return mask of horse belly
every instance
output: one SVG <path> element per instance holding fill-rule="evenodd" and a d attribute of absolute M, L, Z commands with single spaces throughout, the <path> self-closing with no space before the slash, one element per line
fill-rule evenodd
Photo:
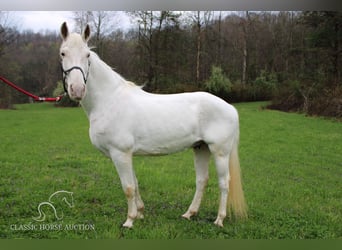
<path fill-rule="evenodd" d="M 200 140 L 199 136 L 197 123 L 189 119 L 184 122 L 171 122 L 169 121 L 158 124 L 153 124 L 153 126 L 142 129 L 140 134 L 135 135 L 135 142 L 134 155 L 164 155 L 173 153 L 181 151 L 192 146 L 196 141 Z"/>
<path fill-rule="evenodd" d="M 194 144 L 196 140 L 191 138 L 184 138 L 180 139 L 180 138 L 177 140 L 167 141 L 160 142 L 156 140 L 157 141 L 150 141 L 147 143 L 142 142 L 140 145 L 137 145 L 134 151 L 134 155 L 152 155 L 156 156 L 161 155 L 166 155 L 182 151 L 190 147 Z"/>

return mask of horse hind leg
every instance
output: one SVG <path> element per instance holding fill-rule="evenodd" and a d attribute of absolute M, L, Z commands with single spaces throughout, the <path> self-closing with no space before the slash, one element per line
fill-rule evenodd
<path fill-rule="evenodd" d="M 202 144 L 195 147 L 194 148 L 194 162 L 196 174 L 196 191 L 193 200 L 186 213 L 182 215 L 183 218 L 190 219 L 193 215 L 197 214 L 199 209 L 205 188 L 208 182 L 209 177 L 208 172 L 210 156 L 210 152 L 208 147 L 207 144 L 202 143 Z"/>
<path fill-rule="evenodd" d="M 218 148 L 213 148 L 215 147 L 214 145 L 212 149 L 211 147 L 211 153 L 212 151 L 214 157 L 216 168 L 218 178 L 218 182 L 220 191 L 220 199 L 218 213 L 217 217 L 214 223 L 216 225 L 220 227 L 223 227 L 223 220 L 225 219 L 227 211 L 227 203 L 229 188 L 229 182 L 230 178 L 229 171 L 229 153 L 225 153 L 221 152 Z"/>

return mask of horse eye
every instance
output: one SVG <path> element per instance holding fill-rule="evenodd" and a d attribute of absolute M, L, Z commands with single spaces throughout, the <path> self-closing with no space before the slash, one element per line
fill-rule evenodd
<path fill-rule="evenodd" d="M 88 59 L 90 57 L 90 53 L 88 53 L 87 56 Z"/>
<path fill-rule="evenodd" d="M 65 55 L 65 53 L 63 52 L 61 52 L 61 56 L 64 57 Z"/>

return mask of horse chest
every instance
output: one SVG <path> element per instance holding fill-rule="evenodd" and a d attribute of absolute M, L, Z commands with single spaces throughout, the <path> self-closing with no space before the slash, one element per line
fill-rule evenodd
<path fill-rule="evenodd" d="M 109 156 L 109 153 L 108 148 L 104 140 L 105 136 L 105 132 L 101 130 L 97 129 L 92 126 L 90 126 L 89 133 L 89 137 L 91 141 L 91 142 L 98 150 L 102 151 L 105 155 Z"/>
<path fill-rule="evenodd" d="M 90 123 L 89 136 L 92 144 L 98 149 L 106 155 L 109 156 L 109 152 L 114 148 L 121 151 L 127 151 L 131 150 L 132 146 L 132 141 L 133 141 L 132 137 L 125 129 L 121 128 L 115 124 L 109 124 L 100 119 L 99 121 L 91 121 Z"/>

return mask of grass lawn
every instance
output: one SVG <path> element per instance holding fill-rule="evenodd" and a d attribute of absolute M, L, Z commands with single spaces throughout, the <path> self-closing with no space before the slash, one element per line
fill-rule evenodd
<path fill-rule="evenodd" d="M 49 104 L 39 104 L 19 105 L 16 110 L 0 110 L 0 238 L 58 238 L 139 239 L 143 238 L 156 239 L 219 239 L 269 239 L 342 238 L 342 123 L 324 119 L 261 109 L 262 103 L 243 103 L 235 105 L 240 113 L 240 158 L 246 199 L 249 207 L 249 219 L 242 221 L 227 218 L 224 228 L 217 228 L 213 223 L 217 215 L 219 193 L 214 165 L 210 166 L 210 179 L 199 214 L 189 222 L 181 218 L 191 202 L 195 189 L 195 176 L 191 150 L 164 157 L 135 157 L 134 162 L 142 197 L 145 203 L 145 219 L 134 222 L 134 228 L 130 230 L 120 227 L 126 218 L 127 204 L 116 172 L 110 160 L 106 158 L 92 146 L 88 137 L 88 122 L 82 108 L 56 108 Z M 37 208 L 40 203 L 48 201 L 50 195 L 59 190 L 73 191 L 74 207 L 70 208 L 62 201 L 54 203 L 56 210 L 63 213 L 63 220 L 57 220 L 51 207 L 45 208 L 46 220 L 39 223 L 32 218 L 38 216 Z"/>

